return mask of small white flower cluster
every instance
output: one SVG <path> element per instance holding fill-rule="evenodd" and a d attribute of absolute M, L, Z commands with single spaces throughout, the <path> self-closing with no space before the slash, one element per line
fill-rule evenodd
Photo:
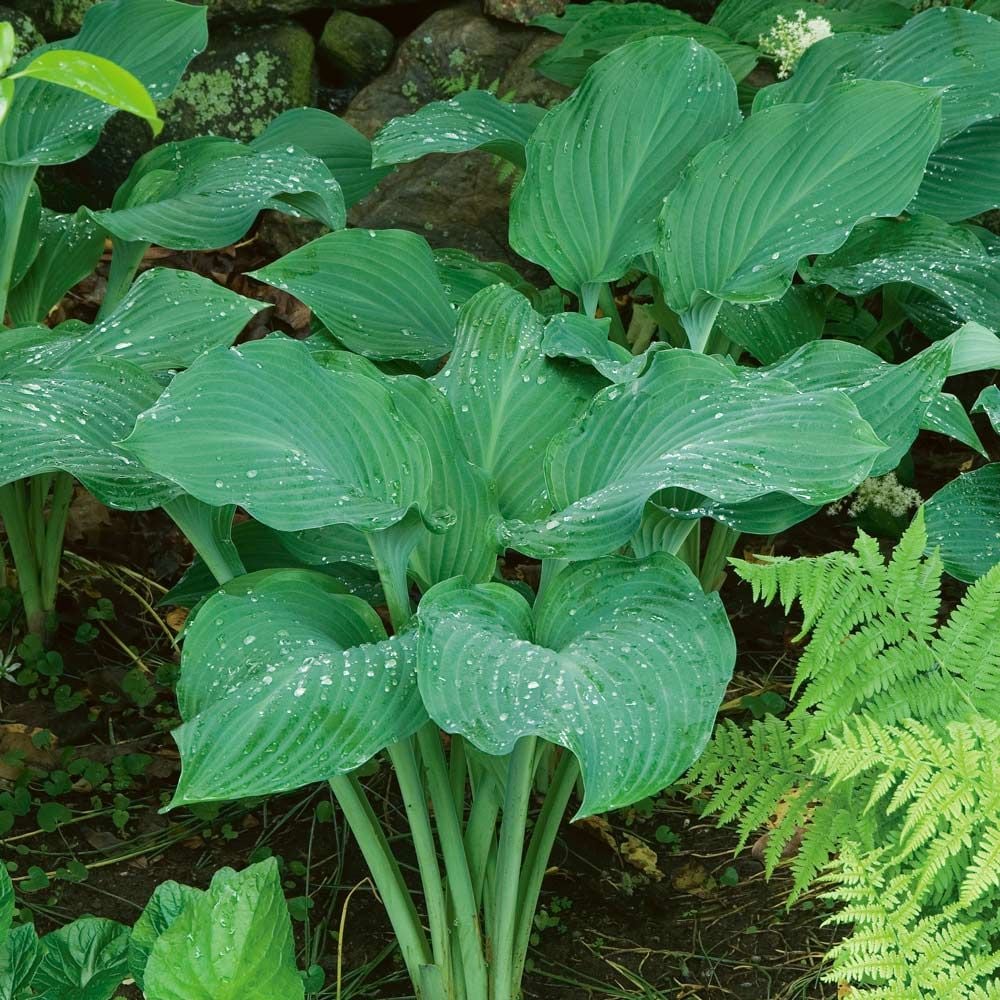
<path fill-rule="evenodd" d="M 778 77 L 782 79 L 787 78 L 805 51 L 816 42 L 833 34 L 831 24 L 825 17 L 809 17 L 804 10 L 798 10 L 793 18 L 778 15 L 775 24 L 766 35 L 761 35 L 759 39 L 759 47 L 762 52 L 772 58 L 778 65 Z"/>
<path fill-rule="evenodd" d="M 901 517 L 922 503 L 922 498 L 918 491 L 901 484 L 893 472 L 880 477 L 874 477 L 864 480 L 850 496 L 828 507 L 827 512 L 832 515 L 839 513 L 846 507 L 848 516 L 855 517 L 869 508 L 875 508 L 883 510 L 894 516 Z"/>

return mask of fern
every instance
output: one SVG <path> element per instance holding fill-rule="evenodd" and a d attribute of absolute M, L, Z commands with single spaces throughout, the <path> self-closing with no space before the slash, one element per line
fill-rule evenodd
<path fill-rule="evenodd" d="M 738 820 L 741 846 L 762 829 L 768 830 L 765 865 L 770 876 L 796 834 L 802 841 L 790 864 L 795 878 L 789 904 L 817 880 L 837 909 L 832 921 L 850 926 L 853 932 L 832 950 L 830 979 L 856 984 L 858 995 L 895 1000 L 1000 1000 L 1000 565 L 970 587 L 947 621 L 939 625 L 942 564 L 936 553 L 927 554 L 924 521 L 919 513 L 887 562 L 873 539 L 861 533 L 852 551 L 798 559 L 733 560 L 737 573 L 752 585 L 756 599 L 781 602 L 787 614 L 797 601 L 804 613 L 800 640 L 808 638 L 793 680 L 798 703 L 787 718 L 767 717 L 746 729 L 724 722 L 692 774 L 695 792 L 721 821 Z"/>

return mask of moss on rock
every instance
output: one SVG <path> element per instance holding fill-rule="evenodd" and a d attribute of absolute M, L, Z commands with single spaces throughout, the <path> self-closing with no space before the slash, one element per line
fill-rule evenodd
<path fill-rule="evenodd" d="M 320 62 L 339 79 L 355 81 L 367 81 L 385 69 L 391 58 L 395 45 L 395 40 L 391 31 L 376 20 L 347 11 L 337 11 L 327 20 L 319 45 Z"/>
<path fill-rule="evenodd" d="M 8 5 L 0 5 L 0 22 L 5 21 L 11 23 L 15 33 L 16 38 L 14 54 L 16 60 L 38 46 L 44 43 L 44 39 L 31 17 L 27 14 Z"/>

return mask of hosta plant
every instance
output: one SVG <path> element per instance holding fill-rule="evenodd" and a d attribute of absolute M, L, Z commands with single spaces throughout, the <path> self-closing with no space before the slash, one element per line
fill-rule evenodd
<path fill-rule="evenodd" d="M 238 872 L 226 868 L 216 872 L 207 891 L 170 881 L 158 885 L 142 914 L 132 928 L 110 919 L 85 916 L 40 937 L 31 923 L 14 923 L 16 911 L 12 882 L 5 866 L 0 866 L 0 995 L 15 1000 L 111 1000 L 127 978 L 135 982 L 147 1000 L 304 1000 L 305 988 L 302 974 L 297 970 L 291 922 L 283 894 L 277 862 L 272 859 Z"/>
<path fill-rule="evenodd" d="M 940 620 L 941 555 L 924 555 L 928 535 L 920 512 L 887 563 L 874 540 L 861 535 L 853 552 L 792 560 L 770 558 L 735 564 L 739 575 L 750 582 L 758 599 L 802 606 L 801 637 L 810 636 L 796 670 L 797 705 L 786 719 L 769 716 L 745 730 L 730 722 L 720 727 L 693 776 L 706 798 L 706 810 L 739 823 L 743 843 L 767 825 L 766 866 L 772 874 L 792 842 L 793 900 L 816 880 L 836 907 L 831 920 L 849 926 L 849 934 L 833 948 L 828 979 L 857 985 L 860 995 L 892 1000 L 987 1000 L 1000 988 L 1000 945 L 997 812 L 1000 807 L 1000 776 L 995 749 L 1000 726 L 1000 565 L 973 584 L 946 620 Z"/>
<path fill-rule="evenodd" d="M 149 243 L 185 250 L 220 247 L 242 237 L 263 208 L 312 217 L 332 227 L 344 225 L 345 196 L 323 157 L 334 135 L 337 147 L 334 159 L 361 196 L 367 168 L 350 168 L 360 136 L 329 114 L 305 111 L 283 114 L 250 146 L 214 137 L 161 145 L 138 162 L 108 211 L 61 214 L 42 208 L 35 179 L 39 167 L 75 160 L 95 146 L 102 124 L 120 107 L 156 121 L 154 101 L 166 97 L 207 40 L 204 9 L 170 0 L 110 0 L 88 10 L 80 35 L 23 57 L 3 82 L 14 95 L 0 124 L 0 215 L 3 219 L 0 273 L 0 411 L 3 420 L 0 507 L 30 630 L 43 632 L 55 601 L 64 527 L 76 475 L 102 502 L 137 510 L 168 503 L 179 491 L 147 474 L 114 443 L 127 435 L 139 413 L 156 400 L 170 373 L 184 367 L 209 346 L 230 343 L 261 306 L 194 274 L 158 268 L 133 281 Z M 108 286 L 95 324 L 68 321 L 51 330 L 44 321 L 66 292 L 94 269 L 109 235 L 113 249 Z M 10 32 L 0 32 L 7 48 Z"/>

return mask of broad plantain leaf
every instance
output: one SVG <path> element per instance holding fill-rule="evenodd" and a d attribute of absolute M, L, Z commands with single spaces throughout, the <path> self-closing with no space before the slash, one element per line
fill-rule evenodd
<path fill-rule="evenodd" d="M 385 746 L 413 733 L 426 719 L 417 686 L 414 657 L 415 634 L 387 638 L 379 617 L 365 602 L 340 592 L 340 586 L 320 574 L 303 570 L 273 570 L 245 576 L 207 599 L 187 631 L 178 690 L 179 709 L 185 724 L 173 732 L 181 753 L 183 770 L 172 804 L 232 799 L 290 790 L 356 769 Z"/>
<path fill-rule="evenodd" d="M 932 496 L 924 506 L 929 548 L 939 548 L 946 572 L 963 582 L 972 582 L 1000 562 L 1000 463 L 994 463 L 968 473 L 961 474 Z"/>
<path fill-rule="evenodd" d="M 415 505 L 427 513 L 426 498 L 432 467 L 426 447 L 413 430 L 403 424 L 388 392 L 368 378 L 351 373 L 325 371 L 302 343 L 279 336 L 231 349 L 218 348 L 203 355 L 191 368 L 177 376 L 154 407 L 141 415 L 124 446 L 149 468 L 173 480 L 186 492 L 211 505 L 237 504 L 265 524 L 286 532 L 340 522 L 373 532 L 397 523 Z"/>
<path fill-rule="evenodd" d="M 1000 186 L 995 181 L 1000 172 L 1000 117 L 975 124 L 942 144 L 930 158 L 924 178 L 916 197 L 909 209 L 912 213 L 926 213 L 950 222 L 960 221 L 1000 206 Z"/>
<path fill-rule="evenodd" d="M 207 136 L 156 147 L 138 161 L 124 184 L 117 192 L 111 209 L 92 213 L 96 221 L 120 241 L 153 243 L 175 249 L 198 250 L 222 247 L 244 236 L 262 209 L 273 209 L 314 219 L 336 230 L 346 224 L 346 210 L 339 184 L 321 160 L 294 147 L 259 150 L 229 139 Z"/>
<path fill-rule="evenodd" d="M 216 873 L 208 890 L 190 901 L 154 943 L 145 972 L 147 995 L 156 1000 L 304 1000 L 304 987 L 296 967 L 294 938 L 276 859 L 272 858 L 238 872 L 225 868 Z"/>
<path fill-rule="evenodd" d="M 92 273 L 103 251 L 105 235 L 82 208 L 75 215 L 64 215 L 46 211 L 42 212 L 39 224 L 40 245 L 31 265 L 12 291 L 8 301 L 9 311 L 16 326 L 41 321 L 72 287 Z"/>
<path fill-rule="evenodd" d="M 181 491 L 173 484 L 149 472 L 134 457 L 117 445 L 133 428 L 137 417 L 157 400 L 163 388 L 153 378 L 129 362 L 107 359 L 78 364 L 63 371 L 30 373 L 0 381 L 0 416 L 5 430 L 0 440 L 0 482 L 7 483 L 44 472 L 65 471 L 79 479 L 96 497 L 109 506 L 133 510 L 158 507 Z"/>
<path fill-rule="evenodd" d="M 254 150 L 300 149 L 320 159 L 340 185 L 347 208 L 351 207 L 371 192 L 385 176 L 391 172 L 391 167 L 374 167 L 372 163 L 372 146 L 368 139 L 347 122 L 337 116 L 316 108 L 296 108 L 283 113 L 272 120 L 261 135 L 249 143 Z"/>
<path fill-rule="evenodd" d="M 455 313 L 438 278 L 433 253 L 424 238 L 404 230 L 376 230 L 349 229 L 324 236 L 296 250 L 250 276 L 293 294 L 311 308 L 331 334 L 350 350 L 375 359 L 436 359 L 449 352 L 454 342 Z"/>
<path fill-rule="evenodd" d="M 694 347 L 703 349 L 721 302 L 767 302 L 784 296 L 800 259 L 807 254 L 833 251 L 845 241 L 855 225 L 870 217 L 899 214 L 912 199 L 939 134 L 940 100 L 935 91 L 902 84 L 858 81 L 836 86 L 813 104 L 777 107 L 754 115 L 730 136 L 714 143 L 697 155 L 688 172 L 666 199 L 657 254 L 667 303 L 680 315 Z"/>
<path fill-rule="evenodd" d="M 452 580 L 430 591 L 420 604 L 419 684 L 429 714 L 446 731 L 461 734 L 488 754 L 509 754 L 518 738 L 535 734 L 569 749 L 579 758 L 586 793 L 578 817 L 624 806 L 660 791 L 691 765 L 706 744 L 735 661 L 735 643 L 723 606 L 716 595 L 705 595 L 690 570 L 674 557 L 658 554 L 640 561 L 619 557 L 575 564 L 561 571 L 532 609 L 521 595 L 500 583 L 469 588 Z"/>
<path fill-rule="evenodd" d="M 812 263 L 801 266 L 798 271 L 808 283 L 829 285 L 848 295 L 865 295 L 884 284 L 898 282 L 916 285 L 939 297 L 960 321 L 1000 315 L 1000 261 L 991 258 L 982 244 L 970 230 L 952 226 L 931 216 L 915 216 L 902 221 L 879 219 L 858 226 L 840 249 L 831 254 L 819 256 Z"/>
<path fill-rule="evenodd" d="M 639 526 L 645 502 L 659 490 L 678 486 L 720 503 L 735 504 L 780 491 L 814 507 L 841 497 L 865 478 L 886 447 L 845 394 L 837 390 L 804 391 L 782 378 L 751 377 L 713 358 L 684 350 L 668 350 L 655 354 L 647 373 L 625 386 L 611 386 L 599 394 L 585 414 L 553 440 L 546 455 L 545 471 L 554 514 L 533 523 L 513 521 L 506 525 L 509 542 L 519 550 L 538 557 L 589 558 L 611 552 L 627 542 Z"/>
<path fill-rule="evenodd" d="M 719 57 L 691 40 L 658 36 L 624 45 L 595 64 L 576 93 L 547 114 L 528 141 L 526 174 L 512 195 L 509 242 L 519 254 L 547 268 L 559 285 L 580 295 L 586 286 L 621 278 L 635 257 L 652 249 L 656 241 L 656 216 L 664 196 L 672 189 L 693 153 L 731 130 L 740 121 L 734 81 Z"/>
<path fill-rule="evenodd" d="M 450 401 L 468 457 L 497 483 L 499 511 L 507 518 L 537 518 L 550 508 L 543 470 L 544 450 L 553 436 L 580 414 L 605 380 L 583 368 L 574 369 L 549 359 L 544 351 L 544 323 L 520 294 L 501 284 L 478 292 L 461 310 L 455 347 L 445 368 L 431 380 Z"/>
<path fill-rule="evenodd" d="M 83 51 L 108 59 L 133 74 L 147 89 L 155 102 L 168 97 L 178 83 L 190 60 L 205 48 L 208 38 L 204 8 L 170 0 L 109 0 L 88 9 L 79 35 L 45 47 L 44 51 Z M 103 125 L 117 110 L 110 105 L 52 83 L 25 79 L 17 82 L 17 98 L 0 127 L 0 164 L 55 164 L 73 161 L 89 152 L 98 141 Z M 39 50 L 16 63 L 14 72 L 26 65 Z"/>
<path fill-rule="evenodd" d="M 901 30 L 882 36 L 848 33 L 825 39 L 807 49 L 789 80 L 761 89 L 754 102 L 754 114 L 778 104 L 814 102 L 840 81 L 855 79 L 903 82 L 937 89 L 942 101 L 941 141 L 948 140 L 977 123 L 1000 115 L 1000 94 L 995 85 L 996 66 L 1000 58 L 1000 23 L 986 16 L 954 7 L 933 7 L 910 19 Z"/>
<path fill-rule="evenodd" d="M 532 104 L 503 102 L 492 93 L 484 90 L 466 90 L 448 100 L 431 102 L 411 115 L 392 119 L 377 133 L 372 142 L 373 164 L 377 167 L 413 161 L 431 153 L 456 153 L 479 149 L 499 155 L 516 166 L 523 167 L 525 162 L 524 147 L 546 111 Z"/>
<path fill-rule="evenodd" d="M 822 338 L 826 314 L 825 297 L 821 291 L 793 284 L 781 298 L 771 302 L 756 304 L 722 303 L 715 327 L 729 340 L 745 349 L 759 361 L 769 365 L 805 344 Z"/>
<path fill-rule="evenodd" d="M 156 940 L 164 934 L 190 903 L 204 895 L 203 891 L 169 880 L 158 884 L 143 912 L 133 927 L 128 946 L 128 965 L 131 976 L 139 987 L 143 987 L 145 969 Z"/>
<path fill-rule="evenodd" d="M 43 956 L 35 974 L 32 984 L 39 1000 L 109 1000 L 128 974 L 127 953 L 130 932 L 127 927 L 113 920 L 91 917 L 85 917 L 42 937 Z"/>
<path fill-rule="evenodd" d="M 758 60 L 758 55 L 754 49 L 737 43 L 722 30 L 699 22 L 687 14 L 651 3 L 636 2 L 619 5 L 596 5 L 570 27 L 560 45 L 545 52 L 534 64 L 537 70 L 554 81 L 573 87 L 579 85 L 590 66 L 609 52 L 629 42 L 655 35 L 674 35 L 691 38 L 715 52 L 726 64 L 735 79 L 739 81 L 752 71 Z"/>

